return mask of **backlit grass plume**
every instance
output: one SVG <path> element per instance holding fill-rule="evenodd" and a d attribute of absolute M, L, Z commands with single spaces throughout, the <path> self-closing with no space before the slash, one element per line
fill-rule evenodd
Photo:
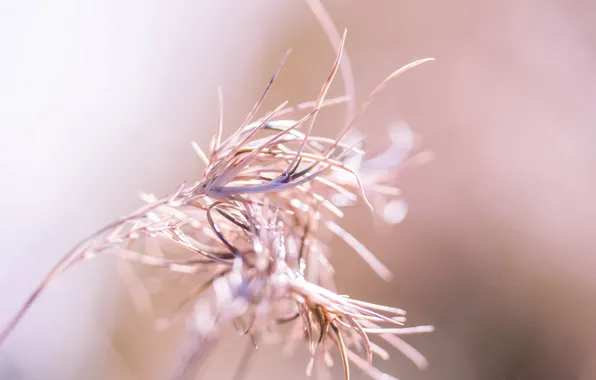
<path fill-rule="evenodd" d="M 427 366 L 424 357 L 398 336 L 431 331 L 431 326 L 405 327 L 405 312 L 396 308 L 359 301 L 335 292 L 332 268 L 327 258 L 327 247 L 321 233 L 328 231 L 342 239 L 382 278 L 389 280 L 392 274 L 374 255 L 338 224 L 343 215 L 342 208 L 355 204 L 360 199 L 370 207 L 367 194 L 381 193 L 385 197 L 398 195 L 384 175 L 377 175 L 361 178 L 358 169 L 346 163 L 353 157 L 364 154 L 359 143 L 348 142 L 346 136 L 356 120 L 373 98 L 392 78 L 430 59 L 416 61 L 394 72 L 377 87 L 353 115 L 335 140 L 313 135 L 317 114 L 324 107 L 344 102 L 346 98 L 324 99 L 341 63 L 345 33 L 339 42 L 335 63 L 316 101 L 291 107 L 285 102 L 260 118 L 255 118 L 264 98 L 283 65 L 286 55 L 262 96 L 236 132 L 224 139 L 222 117 L 209 147 L 204 151 L 194 142 L 193 146 L 205 166 L 202 176 L 194 183 L 180 185 L 168 196 L 161 198 L 148 194 L 143 195 L 146 205 L 133 213 L 110 224 L 80 243 L 56 266 L 0 335 L 0 343 L 5 339 L 40 293 L 53 278 L 78 262 L 100 255 L 114 254 L 122 259 L 202 278 L 206 281 L 189 295 L 184 304 L 194 303 L 194 308 L 186 313 L 189 333 L 177 367 L 171 379 L 192 379 L 203 354 L 217 341 L 223 328 L 234 328 L 258 343 L 281 341 L 291 348 L 301 341 L 310 351 L 312 359 L 307 365 L 307 374 L 316 366 L 325 367 L 332 364 L 330 351 L 338 349 L 347 380 L 351 363 L 375 379 L 392 379 L 374 368 L 374 357 L 388 359 L 388 353 L 373 342 L 378 338 L 386 341 L 407 356 L 420 367 Z M 185 255 L 173 254 L 159 247 L 173 244 L 181 248 Z"/>

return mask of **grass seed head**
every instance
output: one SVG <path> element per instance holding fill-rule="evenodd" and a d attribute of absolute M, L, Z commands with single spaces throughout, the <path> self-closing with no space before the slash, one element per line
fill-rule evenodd
<path fill-rule="evenodd" d="M 336 346 L 342 359 L 345 377 L 349 378 L 351 362 L 376 380 L 393 378 L 373 368 L 374 357 L 387 358 L 388 353 L 371 341 L 377 336 L 401 351 L 422 369 L 428 364 L 423 356 L 398 336 L 432 331 L 431 326 L 403 327 L 406 313 L 400 309 L 359 301 L 334 292 L 333 269 L 327 258 L 328 250 L 322 238 L 324 230 L 344 240 L 382 279 L 391 280 L 391 272 L 369 250 L 339 224 L 344 208 L 355 204 L 359 198 L 372 208 L 367 195 L 397 196 L 400 192 L 389 185 L 386 176 L 377 173 L 361 178 L 359 169 L 363 152 L 358 141 L 351 141 L 349 133 L 374 96 L 392 79 L 409 69 L 429 60 L 420 60 L 404 66 L 387 77 L 357 109 L 350 107 L 345 127 L 335 139 L 320 137 L 313 134 L 317 114 L 326 107 L 352 100 L 345 97 L 326 100 L 326 94 L 340 66 L 346 33 L 339 39 L 331 39 L 337 49 L 337 57 L 316 101 L 290 107 L 285 101 L 261 118 L 254 120 L 265 97 L 287 58 L 286 54 L 265 90 L 238 130 L 223 140 L 223 97 L 220 89 L 220 120 L 215 134 L 206 153 L 194 142 L 193 147 L 205 165 L 202 176 L 193 184 L 182 184 L 163 199 L 144 193 L 145 206 L 101 229 L 74 247 L 55 267 L 0 335 L 1 344 L 41 292 L 53 278 L 79 261 L 102 255 L 113 254 L 128 262 L 135 262 L 188 276 L 200 274 L 207 279 L 187 296 L 174 312 L 174 317 L 187 317 L 189 337 L 180 365 L 171 379 L 182 379 L 193 376 L 195 367 L 225 326 L 235 327 L 240 334 L 250 336 L 254 343 L 282 341 L 290 348 L 303 341 L 313 357 L 306 368 L 309 374 L 316 363 L 326 366 L 333 364 L 329 352 Z M 166 243 L 180 247 L 185 253 L 184 257 L 170 255 L 161 247 Z M 161 327 L 170 325 L 176 318 L 161 321 Z M 307 122 L 305 133 L 298 129 Z M 317 9 L 317 0 L 310 4 Z"/>

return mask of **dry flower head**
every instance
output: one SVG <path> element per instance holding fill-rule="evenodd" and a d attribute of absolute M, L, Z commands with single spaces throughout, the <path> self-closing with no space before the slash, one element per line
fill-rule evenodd
<path fill-rule="evenodd" d="M 190 312 L 181 306 L 175 315 L 187 317 L 189 332 L 181 362 L 170 378 L 178 380 L 194 378 L 200 360 L 225 327 L 233 327 L 256 342 L 284 342 L 290 352 L 298 342 L 305 342 L 312 358 L 306 367 L 309 376 L 315 364 L 325 367 L 332 364 L 330 350 L 338 348 L 347 380 L 350 376 L 350 364 L 357 366 L 374 379 L 394 379 L 374 368 L 374 357 L 388 359 L 388 353 L 370 339 L 376 336 L 392 345 L 423 369 L 427 364 L 425 358 L 399 336 L 432 331 L 432 326 L 404 327 L 406 313 L 400 309 L 360 301 L 335 292 L 333 269 L 327 258 L 327 248 L 320 234 L 326 230 L 342 239 L 382 278 L 391 280 L 391 273 L 368 249 L 336 222 L 343 217 L 342 209 L 362 200 L 372 209 L 367 195 L 377 193 L 390 197 L 400 193 L 390 185 L 390 177 L 376 174 L 362 179 L 357 168 L 349 166 L 347 161 L 364 154 L 358 143 L 348 142 L 347 135 L 373 98 L 391 80 L 407 70 L 430 60 L 426 59 L 413 62 L 395 71 L 380 84 L 357 110 L 348 112 L 350 119 L 335 140 L 313 135 L 315 119 L 322 108 L 346 102 L 348 97 L 325 100 L 326 94 L 340 66 L 346 34 L 337 43 L 336 59 L 316 101 L 289 107 L 286 101 L 260 118 L 255 118 L 264 99 L 287 57 L 287 53 L 263 94 L 237 131 L 223 140 L 223 101 L 220 91 L 220 121 L 207 152 L 194 143 L 193 147 L 205 165 L 201 178 L 192 184 L 181 184 L 167 197 L 157 198 L 150 194 L 143 194 L 146 205 L 135 212 L 108 225 L 81 242 L 58 263 L 0 335 L 0 345 L 50 281 L 76 263 L 99 255 L 114 254 L 123 259 L 191 276 L 198 273 L 208 277 L 206 281 L 189 295 L 184 304 L 195 303 Z M 161 247 L 166 241 L 182 248 L 188 254 L 182 258 L 170 256 Z"/>

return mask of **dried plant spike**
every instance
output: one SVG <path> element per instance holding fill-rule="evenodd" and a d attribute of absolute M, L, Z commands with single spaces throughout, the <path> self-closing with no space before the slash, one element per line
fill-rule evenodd
<path fill-rule="evenodd" d="M 224 106 L 223 94 L 223 90 L 221 86 L 218 86 L 217 90 L 218 110 L 218 122 L 216 131 L 211 140 L 209 145 L 210 153 L 210 160 L 212 160 L 214 155 L 221 145 L 221 141 L 223 133 Z"/>
<path fill-rule="evenodd" d="M 195 141 L 192 141 L 191 144 L 197 155 L 203 162 L 206 165 L 208 165 L 210 161 L 206 154 L 204 152 L 200 147 Z"/>
<path fill-rule="evenodd" d="M 393 275 L 389 269 L 378 260 L 374 254 L 370 251 L 352 235 L 347 232 L 336 223 L 328 221 L 327 226 L 332 232 L 338 236 L 354 249 L 376 273 L 380 277 L 387 281 L 391 281 L 393 279 Z"/>
<path fill-rule="evenodd" d="M 343 365 L 344 369 L 344 375 L 346 380 L 350 380 L 350 372 L 349 361 L 347 353 L 347 349 L 345 344 L 341 333 L 336 323 L 332 322 L 330 324 L 335 334 L 337 340 L 337 344 L 340 350 Z"/>
<path fill-rule="evenodd" d="M 282 58 L 276 70 L 270 79 L 264 91 L 259 99 L 255 104 L 247 116 L 241 126 L 240 130 L 249 123 L 255 115 L 265 98 L 279 74 L 291 52 L 291 49 L 288 49 Z"/>
<path fill-rule="evenodd" d="M 334 50 L 338 50 L 343 43 L 338 30 L 329 14 L 323 6 L 320 0 L 306 0 L 309 6 L 323 28 Z M 340 65 L 341 73 L 343 80 L 345 94 L 348 98 L 346 116 L 345 122 L 348 123 L 355 113 L 356 105 L 356 94 L 354 76 L 350 60 L 347 53 L 345 51 Z"/>
<path fill-rule="evenodd" d="M 140 196 L 146 205 L 104 227 L 75 246 L 51 271 L 0 334 L 1 345 L 39 295 L 54 278 L 78 262 L 101 255 L 113 255 L 121 259 L 131 292 L 141 309 L 151 310 L 150 294 L 133 274 L 128 265 L 143 265 L 160 269 L 164 284 L 173 273 L 193 285 L 192 290 L 180 299 L 170 315 L 157 321 L 158 328 L 167 328 L 184 317 L 187 322 L 187 332 L 177 366 L 169 375 L 172 380 L 192 379 L 205 356 L 227 327 L 251 338 L 253 345 L 282 341 L 289 349 L 300 343 L 312 354 L 306 369 L 308 374 L 332 365 L 330 350 L 339 351 L 346 380 L 350 378 L 352 363 L 374 379 L 394 379 L 374 368 L 373 361 L 378 357 L 387 361 L 389 354 L 375 343 L 374 339 L 384 339 L 422 369 L 428 364 L 424 356 L 399 337 L 434 331 L 432 326 L 405 326 L 405 310 L 354 299 L 336 292 L 333 268 L 328 258 L 329 248 L 323 237 L 326 230 L 340 238 L 384 280 L 392 280 L 391 271 L 354 236 L 339 225 L 345 209 L 360 200 L 372 208 L 366 192 L 392 198 L 401 195 L 380 175 L 360 178 L 360 170 L 350 165 L 349 159 L 365 153 L 360 147 L 343 137 L 372 100 L 392 78 L 428 60 L 416 61 L 397 70 L 375 89 L 334 140 L 313 134 L 318 113 L 326 106 L 346 102 L 346 97 L 325 100 L 331 84 L 342 65 L 346 34 L 336 41 L 331 22 L 323 26 L 337 49 L 335 62 L 315 101 L 289 106 L 284 102 L 260 118 L 256 115 L 290 53 L 285 55 L 259 98 L 238 129 L 223 140 L 223 94 L 218 88 L 219 119 L 207 151 L 192 141 L 192 147 L 205 165 L 204 171 L 190 186 L 183 182 L 170 195 L 160 198 L 144 193 Z M 240 379 L 253 351 L 251 346 L 240 362 Z M 345 82 L 351 82 L 351 69 L 342 72 Z M 281 118 L 290 113 L 302 113 L 296 120 Z M 320 1 L 313 0 L 308 3 L 319 13 Z M 334 201 L 338 195 L 348 199 L 344 205 Z M 174 253 L 164 243 L 181 251 Z M 306 122 L 306 130 L 297 130 Z M 317 16 L 326 19 L 326 12 Z"/>
<path fill-rule="evenodd" d="M 400 328 L 362 328 L 363 331 L 369 334 L 387 334 L 406 335 L 423 333 L 434 332 L 434 326 L 416 326 L 418 327 Z"/>
<path fill-rule="evenodd" d="M 301 144 L 290 166 L 291 168 L 295 164 L 303 150 L 306 144 L 307 138 L 311 135 L 318 112 L 332 83 L 335 76 L 338 70 L 342 57 L 346 38 L 347 34 L 347 30 L 344 30 L 338 49 L 335 62 L 334 63 L 330 74 L 324 85 L 323 85 L 316 103 L 315 104 L 314 108 L 316 111 L 312 117 L 306 133 L 306 138 L 303 139 Z"/>
<path fill-rule="evenodd" d="M 389 82 L 405 72 L 415 67 L 427 62 L 434 61 L 434 58 L 425 58 L 410 63 L 401 67 L 393 72 L 380 83 L 368 96 L 365 100 L 360 106 L 358 110 L 350 121 L 341 132 L 337 139 L 339 142 L 354 125 L 356 121 L 364 112 L 372 102 L 376 95 L 382 91 L 389 83 Z M 330 154 L 335 146 L 330 147 L 327 154 Z"/>

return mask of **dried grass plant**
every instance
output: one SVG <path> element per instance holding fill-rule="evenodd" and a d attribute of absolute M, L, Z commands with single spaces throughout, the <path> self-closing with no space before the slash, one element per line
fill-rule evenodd
<path fill-rule="evenodd" d="M 290 351 L 299 342 L 304 342 L 312 355 L 306 371 L 310 375 L 315 365 L 322 369 L 333 364 L 329 350 L 339 349 L 346 379 L 350 378 L 350 364 L 357 366 L 374 379 L 394 379 L 373 367 L 373 357 L 387 359 L 389 354 L 371 340 L 376 336 L 393 346 L 423 369 L 427 364 L 425 358 L 399 336 L 433 331 L 431 326 L 404 327 L 406 313 L 401 309 L 360 301 L 337 293 L 323 233 L 329 231 L 345 241 L 382 278 L 389 280 L 392 274 L 374 255 L 337 223 L 343 216 L 342 208 L 352 206 L 360 199 L 372 208 L 367 196 L 377 194 L 387 197 L 400 196 L 384 172 L 361 179 L 358 169 L 348 165 L 351 158 L 364 155 L 359 142 L 353 143 L 346 139 L 356 120 L 380 91 L 394 78 L 429 59 L 415 61 L 393 72 L 374 90 L 357 110 L 353 105 L 353 88 L 348 60 L 342 61 L 346 34 L 340 37 L 320 3 L 314 0 L 309 2 L 337 50 L 336 59 L 316 101 L 289 107 L 285 101 L 261 118 L 255 119 L 261 105 L 287 58 L 287 53 L 261 96 L 236 132 L 223 140 L 223 99 L 220 91 L 220 115 L 217 129 L 206 152 L 193 142 L 193 147 L 206 166 L 200 179 L 189 185 L 183 182 L 168 196 L 160 198 L 143 193 L 144 207 L 106 226 L 79 243 L 53 268 L 0 335 L 1 345 L 39 295 L 55 277 L 77 263 L 101 255 L 116 255 L 126 262 L 135 262 L 190 276 L 200 276 L 206 280 L 183 300 L 171 319 L 159 321 L 162 328 L 177 317 L 185 317 L 188 324 L 188 334 L 178 365 L 169 378 L 176 380 L 189 379 L 195 377 L 198 364 L 224 328 L 233 327 L 242 335 L 249 335 L 255 343 L 284 342 Z M 316 118 L 322 108 L 348 102 L 347 122 L 335 140 L 313 135 Z M 326 101 L 326 95 L 343 61 L 347 96 Z M 174 254 L 163 247 L 182 247 L 184 255 Z M 305 125 L 304 133 L 297 130 Z"/>

